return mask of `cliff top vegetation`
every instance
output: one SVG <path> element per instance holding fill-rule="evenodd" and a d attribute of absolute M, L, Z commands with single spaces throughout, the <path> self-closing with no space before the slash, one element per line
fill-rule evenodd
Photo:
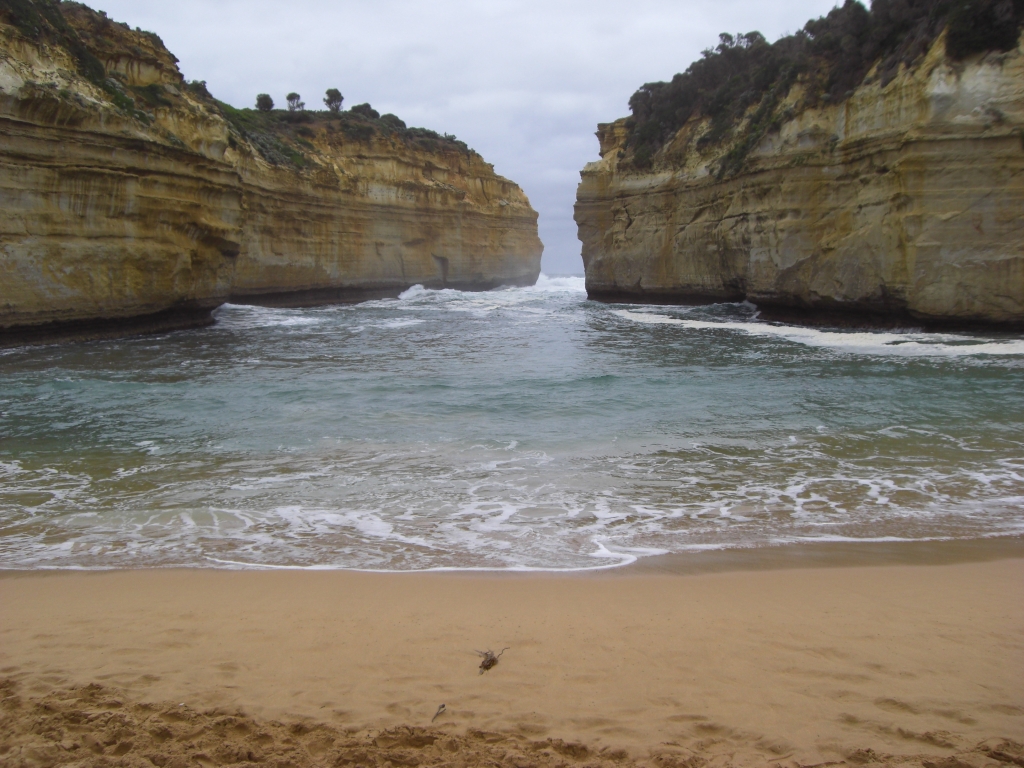
<path fill-rule="evenodd" d="M 407 127 L 404 121 L 392 114 L 381 115 L 368 104 L 357 105 L 346 111 L 341 110 L 341 93 L 329 88 L 324 110 L 307 112 L 296 93 L 287 110 L 268 109 L 239 109 L 213 98 L 203 80 L 184 83 L 176 66 L 178 60 L 168 50 L 158 35 L 117 22 L 81 3 L 66 0 L 0 0 L 0 19 L 14 27 L 24 37 L 34 42 L 63 48 L 75 63 L 78 74 L 100 89 L 111 104 L 131 118 L 148 124 L 153 109 L 175 106 L 175 93 L 158 84 L 143 86 L 131 85 L 116 71 L 108 71 L 103 62 L 125 57 L 145 61 L 159 69 L 173 72 L 173 78 L 189 91 L 192 97 L 223 116 L 241 138 L 253 145 L 265 159 L 272 163 L 302 167 L 307 164 L 305 152 L 315 149 L 311 141 L 317 128 L 325 129 L 329 137 L 365 143 L 377 138 L 391 138 L 423 151 L 473 153 L 467 145 L 453 136 L 423 128 Z"/>
<path fill-rule="evenodd" d="M 325 129 L 329 141 L 335 136 L 342 140 L 369 142 L 376 137 L 396 139 L 412 147 L 431 152 L 455 151 L 466 154 L 473 153 L 466 143 L 449 134 L 441 134 L 426 128 L 409 127 L 395 114 L 381 115 L 368 104 L 357 105 L 348 110 L 262 109 L 238 109 L 210 97 L 204 82 L 193 82 L 188 86 L 193 93 L 210 99 L 225 118 L 240 135 L 258 147 L 264 158 L 273 163 L 303 164 L 300 153 L 286 146 L 280 146 L 282 138 L 301 149 L 313 149 L 311 142 L 319 128 Z"/>
<path fill-rule="evenodd" d="M 894 78 L 902 65 L 912 66 L 946 30 L 946 52 L 954 61 L 984 51 L 1006 51 L 1016 48 L 1024 18 L 1024 0 L 873 0 L 869 10 L 855 0 L 847 0 L 824 17 L 808 22 L 800 31 L 770 43 L 758 32 L 735 35 L 721 34 L 718 46 L 704 50 L 701 57 L 669 82 L 646 83 L 630 97 L 628 150 L 633 167 L 649 168 L 656 154 L 692 116 L 710 118 L 710 128 L 698 141 L 698 150 L 720 144 L 729 136 L 734 141 L 718 167 L 719 178 L 741 169 L 748 153 L 767 132 L 777 127 L 785 116 L 779 114 L 779 104 L 798 80 L 805 85 L 807 107 L 843 101 L 870 73 L 884 85 Z M 756 105 L 742 135 L 734 136 L 734 129 Z"/>

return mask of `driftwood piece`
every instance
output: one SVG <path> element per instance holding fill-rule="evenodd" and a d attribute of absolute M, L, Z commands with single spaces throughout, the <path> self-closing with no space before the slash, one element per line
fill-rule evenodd
<path fill-rule="evenodd" d="M 480 651 L 476 651 L 477 654 L 483 658 L 479 666 L 480 670 L 480 675 L 497 665 L 500 658 L 504 651 L 510 649 L 507 647 L 502 649 L 502 651 L 497 654 L 490 650 L 484 652 Z"/>

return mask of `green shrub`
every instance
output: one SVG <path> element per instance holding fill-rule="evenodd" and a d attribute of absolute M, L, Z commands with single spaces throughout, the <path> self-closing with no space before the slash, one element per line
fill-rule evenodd
<path fill-rule="evenodd" d="M 422 139 L 441 140 L 441 135 L 432 130 L 424 128 L 413 127 L 406 130 L 406 135 L 415 139 Z"/>
<path fill-rule="evenodd" d="M 135 31 L 140 34 L 148 38 L 153 45 L 159 50 L 160 49 L 167 50 L 163 41 L 160 36 L 153 32 L 144 30 L 136 26 Z"/>
<path fill-rule="evenodd" d="M 376 129 L 372 124 L 361 121 L 347 121 L 342 124 L 342 130 L 347 137 L 353 140 L 360 141 L 367 141 L 373 137 L 376 133 Z"/>
<path fill-rule="evenodd" d="M 256 109 L 262 112 L 271 112 L 274 108 L 274 102 L 270 95 L 265 93 L 256 95 Z"/>
<path fill-rule="evenodd" d="M 208 89 L 206 81 L 193 80 L 185 83 L 185 86 L 189 92 L 198 98 L 203 100 L 214 101 L 213 97 Z"/>
<path fill-rule="evenodd" d="M 140 86 L 132 88 L 132 92 L 148 106 L 152 108 L 163 106 L 165 107 L 173 105 L 166 97 L 166 92 L 162 85 L 154 83 L 146 86 Z"/>
<path fill-rule="evenodd" d="M 380 113 L 373 109 L 369 103 L 364 103 L 353 107 L 348 111 L 353 114 L 362 116 L 368 119 L 375 120 L 380 118 Z"/>
<path fill-rule="evenodd" d="M 134 114 L 135 110 L 135 101 L 125 93 L 123 91 L 116 89 L 112 89 L 111 94 L 111 100 L 117 108 L 130 114 Z"/>
<path fill-rule="evenodd" d="M 949 16 L 946 50 L 953 59 L 962 59 L 971 54 L 989 50 L 1008 51 L 1016 47 L 1019 36 L 1021 22 L 1024 17 L 1024 0 L 963 0 L 953 3 L 953 9 Z"/>

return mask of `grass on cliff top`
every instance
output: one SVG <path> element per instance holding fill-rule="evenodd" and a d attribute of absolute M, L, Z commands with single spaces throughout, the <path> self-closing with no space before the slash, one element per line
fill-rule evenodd
<path fill-rule="evenodd" d="M 311 141 L 316 127 L 325 127 L 329 133 L 337 132 L 350 141 L 368 142 L 377 137 L 395 137 L 410 146 L 429 152 L 456 152 L 469 155 L 472 151 L 465 143 L 448 134 L 442 135 L 425 128 L 410 128 L 399 118 L 392 114 L 380 115 L 367 104 L 356 106 L 349 110 L 337 112 L 272 110 L 267 112 L 251 109 L 238 109 L 212 98 L 202 82 L 193 82 L 189 86 L 193 93 L 211 99 L 238 133 L 256 147 L 267 161 L 276 164 L 289 164 L 302 167 L 307 163 L 301 149 L 313 149 Z"/>
<path fill-rule="evenodd" d="M 668 82 L 646 83 L 628 101 L 633 116 L 628 120 L 627 163 L 642 170 L 651 166 L 655 155 L 692 116 L 710 117 L 710 129 L 697 143 L 698 150 L 718 145 L 730 136 L 751 107 L 757 107 L 742 134 L 734 137 L 716 172 L 719 178 L 741 171 L 750 150 L 789 116 L 780 113 L 779 105 L 798 80 L 806 86 L 805 107 L 844 101 L 877 63 L 876 77 L 884 86 L 898 74 L 901 65 L 912 66 L 946 29 L 946 52 L 954 61 L 985 51 L 1007 51 L 1016 47 L 1024 17 L 1024 0 L 873 0 L 870 11 L 854 0 L 847 0 L 824 17 L 808 22 L 802 30 L 770 44 L 758 31 L 737 35 L 721 34 L 718 46 L 704 51 L 701 58 Z"/>

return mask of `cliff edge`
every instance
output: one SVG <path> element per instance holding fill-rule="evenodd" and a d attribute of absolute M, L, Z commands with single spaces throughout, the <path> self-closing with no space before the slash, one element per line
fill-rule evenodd
<path fill-rule="evenodd" d="M 431 287 L 485 289 L 508 284 L 532 284 L 539 275 L 542 246 L 537 233 L 537 215 L 522 190 L 454 137 L 407 126 L 394 115 L 381 116 L 369 107 L 330 112 L 237 110 L 212 98 L 202 82 L 186 83 L 159 36 L 117 23 L 79 3 L 44 0 L 10 0 L 0 6 L 0 339 L 7 343 L 167 329 L 211 322 L 211 310 L 226 300 L 291 306 L 392 295 L 418 283 Z"/>
<path fill-rule="evenodd" d="M 993 27 L 1002 35 L 955 28 L 940 3 L 919 2 L 923 15 L 887 30 L 874 50 L 870 45 L 871 24 L 886 5 L 877 2 L 870 12 L 850 1 L 796 35 L 769 45 L 756 32 L 738 39 L 724 34 L 719 46 L 670 83 L 647 84 L 631 100 L 634 116 L 599 126 L 601 160 L 585 166 L 575 208 L 590 297 L 609 300 L 681 302 L 753 301 L 766 316 L 809 321 L 1024 326 L 1024 54 L 1018 44 L 1022 3 L 993 4 Z"/>

